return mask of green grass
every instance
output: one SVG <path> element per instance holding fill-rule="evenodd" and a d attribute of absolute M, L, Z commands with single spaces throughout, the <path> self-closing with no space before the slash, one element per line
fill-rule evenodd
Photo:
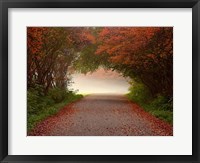
<path fill-rule="evenodd" d="M 131 99 L 130 94 L 127 94 L 128 99 L 131 101 L 135 102 L 139 105 L 146 111 L 150 113 L 156 117 L 165 121 L 171 124 L 173 124 L 173 111 L 169 109 L 164 109 L 162 105 L 163 105 L 161 102 L 160 106 L 156 106 L 154 103 L 154 101 L 158 99 L 156 97 L 154 100 L 150 101 L 147 103 L 141 101 L 137 101 L 137 103 L 132 97 Z"/>
<path fill-rule="evenodd" d="M 156 117 L 165 121 L 171 124 L 173 124 L 173 112 L 169 110 L 165 110 L 161 108 L 163 107 L 158 107 L 154 106 L 151 102 L 147 104 L 138 104 L 144 108 L 144 110 L 150 113 Z"/>
<path fill-rule="evenodd" d="M 72 93 L 66 97 L 62 102 L 56 103 L 52 102 L 52 99 L 49 99 L 49 97 L 44 97 L 44 101 L 42 102 L 41 103 L 42 107 L 41 107 L 37 104 L 35 104 L 34 109 L 38 111 L 32 112 L 34 111 L 28 111 L 27 122 L 27 128 L 28 132 L 32 130 L 36 125 L 39 121 L 40 122 L 46 118 L 50 116 L 54 115 L 60 111 L 63 107 L 82 98 L 83 96 L 79 94 L 74 94 Z M 28 105 L 34 105 L 32 104 L 28 102 Z M 33 107 L 29 106 L 27 107 L 33 109 L 31 108 Z M 47 102 L 48 100 L 48 104 Z"/>
<path fill-rule="evenodd" d="M 89 95 L 91 94 L 85 93 L 81 93 L 84 97 Z"/>
<path fill-rule="evenodd" d="M 161 95 L 157 95 L 157 96 L 153 98 L 148 91 L 148 90 L 144 85 L 136 83 L 135 83 L 130 87 L 129 91 L 131 91 L 126 95 L 130 101 L 132 101 L 136 103 L 140 106 L 146 111 L 150 113 L 156 117 L 165 121 L 171 124 L 173 124 L 173 102 L 172 98 L 168 98 Z"/>

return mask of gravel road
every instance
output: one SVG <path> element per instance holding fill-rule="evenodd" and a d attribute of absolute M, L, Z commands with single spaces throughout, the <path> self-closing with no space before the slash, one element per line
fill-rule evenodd
<path fill-rule="evenodd" d="M 94 136 L 173 136 L 173 127 L 167 123 L 163 121 L 158 119 L 146 112 L 141 108 L 137 105 L 127 100 L 127 98 L 122 95 L 114 95 L 96 94 L 87 96 L 79 101 L 76 102 L 65 107 L 57 114 L 48 118 L 42 122 L 38 124 L 32 132 L 27 135 L 32 136 Z"/>

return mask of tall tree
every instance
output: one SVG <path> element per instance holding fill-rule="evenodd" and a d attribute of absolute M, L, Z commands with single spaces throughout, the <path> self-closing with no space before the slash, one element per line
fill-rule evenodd
<path fill-rule="evenodd" d="M 69 67 L 72 66 L 73 62 L 77 57 L 79 51 L 83 48 L 89 44 L 94 41 L 92 36 L 86 28 L 72 28 L 50 27 L 29 27 L 27 30 L 27 41 L 28 63 L 28 67 L 27 71 L 28 77 L 28 88 L 33 87 L 37 84 L 43 86 L 45 92 L 47 92 L 49 88 L 54 87 L 59 87 L 66 88 L 69 83 Z"/>
<path fill-rule="evenodd" d="M 160 93 L 168 96 L 172 96 L 173 88 L 173 28 L 167 27 L 127 27 L 121 27 L 119 28 L 104 28 L 99 35 L 99 41 L 101 42 L 96 52 L 97 55 L 107 55 L 110 64 L 113 68 L 118 70 L 122 72 L 126 75 L 130 77 L 138 80 L 146 85 L 150 90 L 153 96 Z"/>

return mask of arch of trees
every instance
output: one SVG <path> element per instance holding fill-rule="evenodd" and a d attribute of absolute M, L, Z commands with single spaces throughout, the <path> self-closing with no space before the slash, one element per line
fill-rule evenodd
<path fill-rule="evenodd" d="M 153 115 L 166 120 L 172 124 L 173 118 L 173 57 L 173 27 L 27 27 L 27 85 L 28 91 L 27 100 L 28 130 L 33 129 L 37 122 L 57 112 L 62 107 L 71 102 L 83 97 L 74 93 L 69 88 L 71 81 L 71 74 L 77 71 L 83 73 L 93 72 L 100 67 L 117 71 L 130 79 L 130 89 L 129 98 L 142 106 L 145 110 L 150 111 Z"/>
<path fill-rule="evenodd" d="M 70 73 L 73 67 L 72 68 L 73 63 L 77 60 L 79 53 L 84 47 L 90 44 L 95 40 L 90 39 L 89 30 L 85 28 L 71 28 L 49 27 L 28 27 L 27 32 L 27 82 L 28 88 L 33 88 L 37 85 L 43 86 L 44 92 L 48 92 L 49 89 L 53 87 L 66 88 L 70 83 Z"/>
<path fill-rule="evenodd" d="M 45 94 L 51 88 L 57 87 L 66 89 L 70 83 L 70 74 L 76 71 L 84 73 L 95 71 L 99 66 L 103 66 L 105 68 L 115 70 L 120 72 L 134 81 L 142 83 L 147 87 L 153 97 L 159 94 L 169 97 L 173 96 L 173 27 L 72 27 L 27 27 L 27 81 L 28 89 L 33 88 L 37 85 L 41 85 Z"/>

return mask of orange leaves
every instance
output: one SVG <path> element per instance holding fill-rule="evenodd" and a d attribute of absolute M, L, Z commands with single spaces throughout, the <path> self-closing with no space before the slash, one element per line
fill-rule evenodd
<path fill-rule="evenodd" d="M 104 45 L 100 45 L 96 51 L 95 54 L 99 55 L 105 52 L 109 49 L 109 46 Z"/>
<path fill-rule="evenodd" d="M 44 29 L 42 28 L 32 27 L 28 27 L 27 30 L 27 46 L 30 53 L 34 54 L 38 53 L 38 52 L 42 47 L 42 34 Z"/>
<path fill-rule="evenodd" d="M 91 43 L 95 44 L 96 42 L 95 37 L 88 31 L 83 31 L 80 36 L 82 40 L 91 42 Z"/>
<path fill-rule="evenodd" d="M 112 58 L 111 60 L 115 62 L 120 62 L 124 64 L 136 64 L 141 61 L 140 58 L 146 56 L 147 61 L 149 59 L 153 60 L 156 58 L 156 54 L 147 53 L 146 51 L 150 51 L 151 47 L 148 47 L 149 43 L 154 41 L 153 40 L 155 36 L 156 36 L 159 31 L 163 29 L 162 27 L 110 27 L 105 27 L 107 28 L 103 28 L 103 29 L 99 35 L 100 45 L 96 50 L 96 54 L 100 55 L 101 54 L 107 54 Z M 154 45 L 156 45 L 159 50 L 163 50 L 158 46 L 155 44 L 159 44 L 159 42 L 154 42 Z M 168 45 L 165 45 L 165 48 L 170 48 L 172 44 Z M 170 40 L 171 42 L 172 38 L 170 38 L 169 37 L 166 41 Z"/>
<path fill-rule="evenodd" d="M 169 27 L 111 27 L 103 28 L 99 35 L 99 45 L 97 49 L 95 54 L 107 56 L 108 60 L 113 67 L 124 73 L 128 76 L 133 78 L 137 77 L 141 81 L 149 88 L 152 94 L 160 93 L 164 93 L 171 96 L 173 88 L 172 85 L 173 72 L 172 74 L 173 66 L 173 28 Z"/>
<path fill-rule="evenodd" d="M 155 59 L 155 54 L 147 54 L 147 57 L 153 59 Z"/>
<path fill-rule="evenodd" d="M 72 64 L 77 57 L 79 52 L 87 46 L 91 44 L 95 44 L 96 41 L 90 29 L 85 27 L 27 27 L 27 43 L 28 65 L 27 69 L 28 79 L 28 86 L 34 86 L 36 83 L 42 85 L 46 91 L 51 87 L 56 85 L 63 87 L 67 85 L 69 80 L 65 78 L 68 72 L 68 67 L 72 66 Z"/>
<path fill-rule="evenodd" d="M 110 59 L 111 61 L 115 63 L 119 63 L 123 61 L 124 57 L 125 56 L 119 55 L 117 56 L 112 56 Z"/>
<path fill-rule="evenodd" d="M 110 28 L 108 27 L 107 27 L 103 28 L 103 29 L 99 35 L 100 39 L 102 37 L 104 37 L 110 33 Z"/>

